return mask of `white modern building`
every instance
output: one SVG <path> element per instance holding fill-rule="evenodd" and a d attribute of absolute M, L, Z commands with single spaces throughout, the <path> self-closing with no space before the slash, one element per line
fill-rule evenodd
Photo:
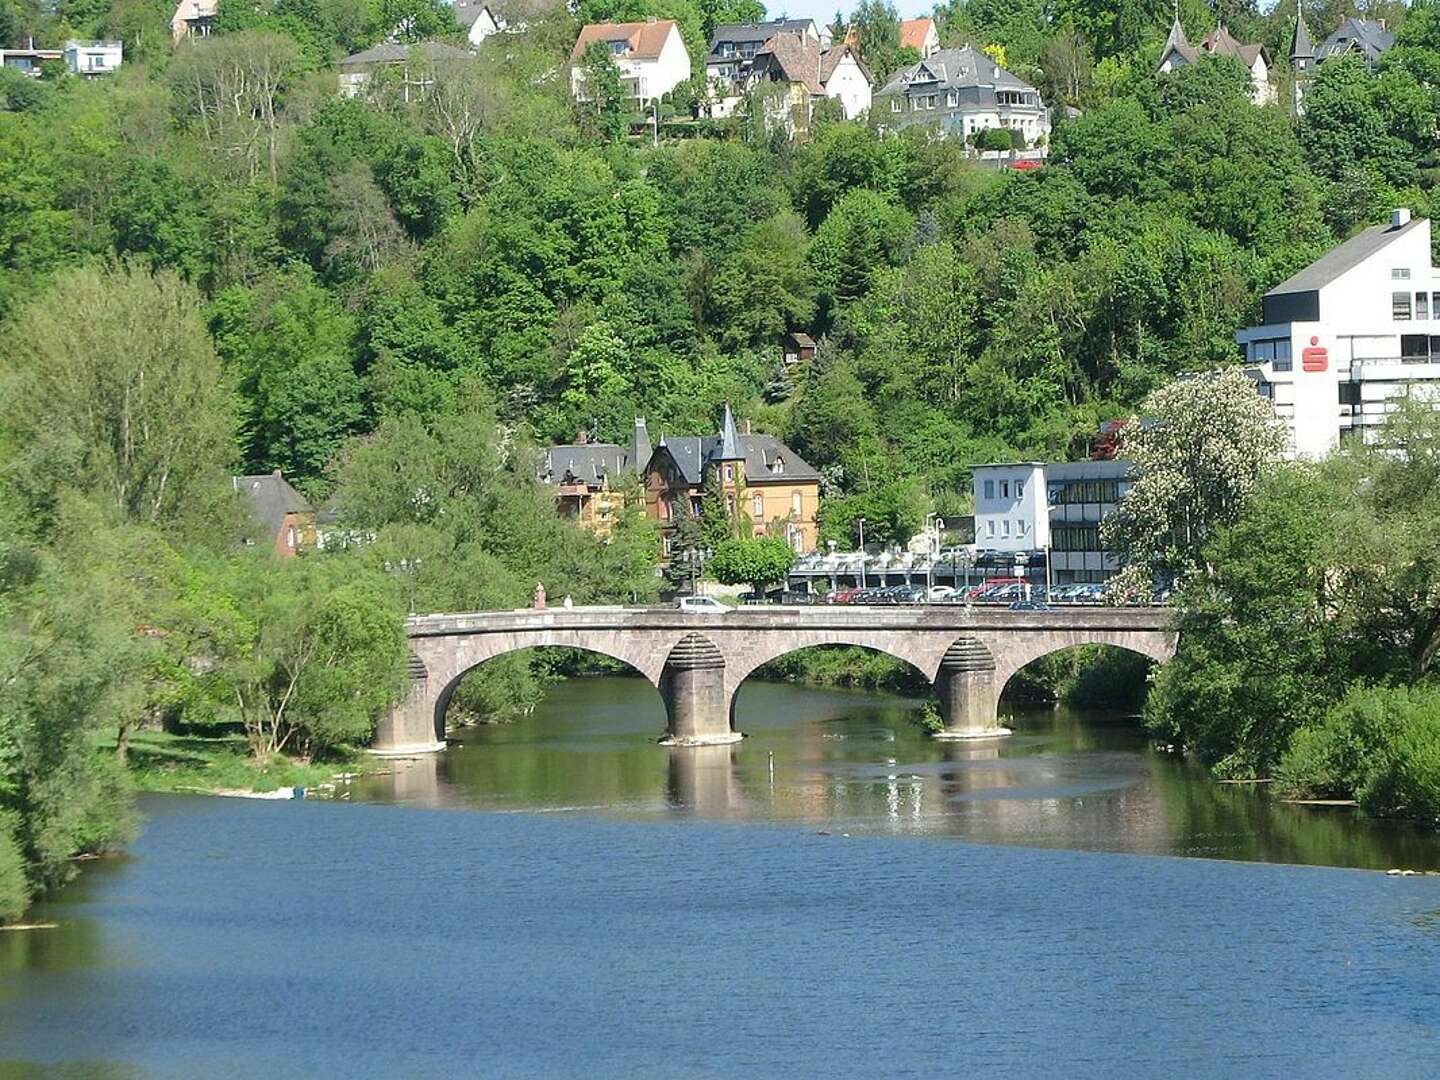
<path fill-rule="evenodd" d="M 1100 524 L 1130 488 L 1130 464 L 1122 460 L 1091 460 L 1061 463 L 1017 462 L 973 466 L 976 565 L 998 568 L 1019 565 L 1041 580 L 1047 577 L 1054 584 L 1103 582 L 1120 569 L 1120 558 L 1103 548 L 1100 538 Z"/>
<path fill-rule="evenodd" d="M 1440 272 L 1432 265 L 1430 220 L 1412 218 L 1408 209 L 1396 209 L 1387 223 L 1367 228 L 1265 294 L 1262 303 L 1262 324 L 1244 329 L 1235 335 L 1260 393 L 1269 399 L 1290 434 L 1292 455 L 1313 458 L 1325 455 L 1343 438 L 1358 437 L 1371 443 L 1397 399 L 1409 397 L 1440 403 Z"/>
<path fill-rule="evenodd" d="M 663 96 L 691 76 L 691 61 L 675 21 L 666 19 L 652 19 L 645 22 L 590 24 L 582 29 L 571 54 L 571 89 L 576 101 L 590 100 L 585 84 L 584 56 L 594 43 L 603 43 L 619 70 L 622 83 L 628 95 L 644 105 Z"/>
<path fill-rule="evenodd" d="M 119 68 L 123 61 L 123 47 L 121 41 L 80 41 L 72 39 L 66 42 L 63 52 L 66 64 L 70 72 L 86 77 L 95 77 L 111 74 Z"/>

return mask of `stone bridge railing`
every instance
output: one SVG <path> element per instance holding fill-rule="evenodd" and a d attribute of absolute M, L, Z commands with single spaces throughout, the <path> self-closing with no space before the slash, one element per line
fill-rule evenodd
<path fill-rule="evenodd" d="M 597 652 L 629 664 L 659 688 L 666 703 L 670 741 L 682 745 L 730 741 L 742 737 L 732 729 L 732 704 L 740 683 L 760 665 L 794 650 L 821 645 L 855 645 L 882 651 L 914 666 L 936 685 L 946 716 L 948 738 L 981 738 L 1002 735 L 996 711 L 1001 690 L 1015 672 L 1040 656 L 1074 645 L 1101 644 L 1123 647 L 1161 661 L 1173 656 L 1175 641 L 1170 610 L 1156 607 L 1070 607 L 1033 611 L 963 607 L 959 605 L 876 607 L 839 605 L 808 607 L 744 607 L 716 616 L 664 608 L 593 607 L 429 615 L 410 618 L 407 627 L 411 648 L 412 693 L 380 726 L 375 746 L 378 752 L 411 753 L 443 747 L 445 709 L 461 676 L 481 663 L 509 652 L 539 646 L 564 646 Z"/>

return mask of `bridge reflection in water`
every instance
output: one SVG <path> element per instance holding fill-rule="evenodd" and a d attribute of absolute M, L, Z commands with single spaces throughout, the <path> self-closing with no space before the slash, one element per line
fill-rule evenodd
<path fill-rule="evenodd" d="M 825 607 L 751 607 L 716 616 L 668 609 L 602 607 L 419 616 L 408 621 L 412 684 L 409 696 L 378 726 L 375 752 L 404 755 L 443 749 L 447 705 L 463 675 L 489 659 L 525 648 L 560 646 L 593 651 L 627 663 L 659 689 L 666 708 L 665 742 L 683 747 L 732 743 L 742 737 L 733 720 L 735 694 L 746 677 L 760 666 L 796 649 L 828 645 L 854 645 L 882 651 L 913 666 L 933 682 L 946 720 L 940 739 L 990 739 L 1009 733 L 998 721 L 998 702 L 1008 680 L 1027 663 L 1060 649 L 1086 644 L 1114 645 L 1162 661 L 1174 654 L 1175 639 L 1169 609 L 1148 607 L 1085 607 L 1023 612 L 940 605 L 909 608 Z"/>

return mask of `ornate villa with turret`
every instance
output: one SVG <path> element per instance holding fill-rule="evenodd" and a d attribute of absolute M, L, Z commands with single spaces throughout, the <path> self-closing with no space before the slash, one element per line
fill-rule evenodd
<path fill-rule="evenodd" d="M 551 447 L 543 454 L 539 478 L 554 488 L 558 512 L 603 536 L 609 533 L 628 498 L 643 498 L 647 515 L 659 523 L 667 556 L 677 519 L 687 511 L 698 518 L 706 481 L 717 476 L 732 520 L 746 521 L 753 536 L 778 536 L 799 554 L 816 548 L 820 477 L 816 470 L 774 436 L 750 433 L 748 422 L 740 430 L 727 404 L 718 433 L 700 436 L 660 436 L 652 446 L 646 421 L 637 417 L 629 446 L 583 441 Z"/>
<path fill-rule="evenodd" d="M 1275 100 L 1274 90 L 1270 82 L 1270 66 L 1268 53 L 1262 44 L 1246 44 L 1238 42 L 1222 24 L 1194 46 L 1188 40 L 1177 13 L 1162 51 L 1158 71 L 1163 74 L 1197 62 L 1205 54 L 1229 57 L 1237 61 L 1249 71 L 1252 84 L 1252 99 L 1256 105 L 1264 105 Z"/>

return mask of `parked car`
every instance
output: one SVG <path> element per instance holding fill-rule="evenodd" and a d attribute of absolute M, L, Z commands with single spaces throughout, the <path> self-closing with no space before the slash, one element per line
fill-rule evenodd
<path fill-rule="evenodd" d="M 859 591 L 856 587 L 838 589 L 828 594 L 826 598 L 826 603 L 837 604 L 848 604 L 854 602 L 856 595 Z"/>
<path fill-rule="evenodd" d="M 889 592 L 893 598 L 891 602 L 902 604 L 913 604 L 924 603 L 927 599 L 927 591 L 924 585 L 900 585 L 892 588 Z"/>
<path fill-rule="evenodd" d="M 685 596 L 678 599 L 677 604 L 678 609 L 683 612 L 711 615 L 725 615 L 733 609 L 716 599 L 708 596 Z"/>
<path fill-rule="evenodd" d="M 929 588 L 927 594 L 927 599 L 933 603 L 941 603 L 949 601 L 957 593 L 956 589 L 950 586 L 936 585 Z"/>
<path fill-rule="evenodd" d="M 823 598 L 816 593 L 786 590 L 775 595 L 776 600 L 780 605 L 795 606 L 803 606 L 812 605 L 822 602 Z"/>

